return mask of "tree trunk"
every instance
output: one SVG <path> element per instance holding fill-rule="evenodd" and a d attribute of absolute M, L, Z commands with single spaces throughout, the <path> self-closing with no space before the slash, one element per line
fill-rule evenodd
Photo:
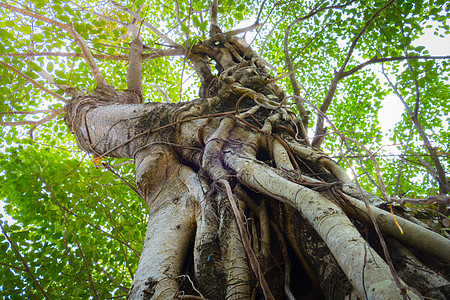
<path fill-rule="evenodd" d="M 134 158 L 136 166 L 136 184 L 150 211 L 147 234 L 133 284 L 128 295 L 128 299 L 200 299 L 287 299 L 310 298 L 343 299 L 355 297 L 373 299 L 420 299 L 419 293 L 405 284 L 417 289 L 422 295 L 444 300 L 449 293 L 445 270 L 450 259 L 450 242 L 441 236 L 397 216 L 407 234 L 401 236 L 385 212 L 368 203 L 373 196 L 356 192 L 343 170 L 323 153 L 308 144 L 298 131 L 300 120 L 284 106 L 286 98 L 282 89 L 275 85 L 260 59 L 243 40 L 228 37 L 219 33 L 214 38 L 192 47 L 189 58 L 202 81 L 201 98 L 189 102 L 176 104 L 158 103 L 136 104 L 136 91 L 117 92 L 112 89 L 98 90 L 91 94 L 73 99 L 65 120 L 76 137 L 80 148 L 100 158 L 107 156 Z M 411 277 L 411 272 L 400 272 L 406 284 L 392 270 L 369 216 L 386 219 L 378 225 L 389 237 L 388 244 L 393 253 L 393 265 L 410 270 L 416 270 L 413 265 L 423 266 L 417 271 L 420 281 Z M 214 62 L 219 73 L 212 74 L 205 57 Z"/>

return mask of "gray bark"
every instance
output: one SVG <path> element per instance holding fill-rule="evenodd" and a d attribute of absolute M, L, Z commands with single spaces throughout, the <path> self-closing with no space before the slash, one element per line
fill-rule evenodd
<path fill-rule="evenodd" d="M 163 299 L 180 298 L 184 295 L 214 299 L 248 299 L 298 297 L 324 297 L 330 299 L 342 299 L 357 295 L 361 298 L 378 299 L 402 299 L 402 292 L 412 299 L 420 298 L 410 289 L 401 288 L 403 281 L 392 274 L 383 255 L 376 246 L 377 237 L 372 235 L 367 241 L 360 230 L 371 231 L 373 227 L 367 217 L 367 206 L 351 196 L 358 196 L 344 171 L 326 155 L 296 139 L 298 118 L 283 105 L 284 92 L 271 82 L 271 77 L 252 49 L 241 40 L 219 35 L 192 48 L 191 59 L 203 82 L 201 94 L 206 97 L 183 103 L 153 103 L 137 104 L 134 91 L 121 92 L 106 88 L 72 99 L 65 120 L 76 137 L 79 147 L 97 157 L 127 157 L 135 160 L 137 188 L 149 207 L 150 215 L 146 237 L 139 264 L 128 299 Z M 382 221 L 378 224 L 384 232 L 397 240 L 388 243 L 395 249 L 402 249 L 395 255 L 395 264 L 400 265 L 411 259 L 426 266 L 429 277 L 422 272 L 421 282 L 416 284 L 404 273 L 406 282 L 425 294 L 444 298 L 447 281 L 438 265 L 428 264 L 407 248 L 414 247 L 431 254 L 444 264 L 450 261 L 444 249 L 450 249 L 449 240 L 399 217 L 396 218 L 409 232 L 404 236 L 396 233 L 396 228 L 385 213 L 373 206 L 369 206 Z M 215 78 L 203 63 L 206 56 L 214 60 L 223 71 Z M 242 226 L 246 227 L 250 242 L 243 238 Z M 367 194 L 371 203 L 376 204 L 379 200 Z M 232 201 L 240 206 L 237 211 L 232 208 Z M 231 189 L 226 191 L 222 182 L 227 182 Z M 257 268 L 251 263 L 257 257 Z M 426 238 L 434 243 L 422 243 Z M 239 222 L 238 214 L 245 217 Z M 314 251 L 314 244 L 321 251 Z"/>

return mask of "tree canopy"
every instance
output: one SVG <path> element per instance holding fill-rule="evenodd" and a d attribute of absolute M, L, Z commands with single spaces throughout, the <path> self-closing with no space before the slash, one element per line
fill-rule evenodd
<path fill-rule="evenodd" d="M 0 143 L 0 199 L 4 204 L 4 217 L 10 216 L 14 222 L 1 221 L 0 258 L 0 291 L 7 299 L 31 298 L 109 298 L 126 296 L 139 260 L 149 212 L 134 183 L 133 161 L 129 159 L 90 157 L 78 149 L 75 139 L 62 120 L 70 98 L 77 92 L 91 92 L 101 83 L 126 92 L 130 44 L 136 28 L 145 46 L 141 66 L 143 102 L 185 102 L 197 98 L 201 83 L 195 72 L 195 66 L 185 58 L 198 43 L 208 39 L 211 30 L 210 3 L 196 0 L 154 1 L 32 1 L 0 1 Z M 216 21 L 223 32 L 246 37 L 247 42 L 266 62 L 267 69 L 287 94 L 286 105 L 300 116 L 310 144 L 325 151 L 355 178 L 362 187 L 389 202 L 404 205 L 418 217 L 445 234 L 449 227 L 448 194 L 450 95 L 450 56 L 430 54 L 426 46 L 417 43 L 427 27 L 433 28 L 435 35 L 443 39 L 450 35 L 450 4 L 446 1 L 326 1 L 250 1 L 220 0 Z M 380 109 L 392 100 L 403 104 L 402 118 L 387 132 L 380 128 Z"/>

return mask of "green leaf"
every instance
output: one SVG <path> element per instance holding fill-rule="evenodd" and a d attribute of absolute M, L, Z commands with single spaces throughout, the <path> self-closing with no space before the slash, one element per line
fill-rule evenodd
<path fill-rule="evenodd" d="M 28 64 L 31 69 L 37 72 L 43 71 L 42 70 L 42 68 L 38 65 L 32 61 L 28 61 Z"/>
<path fill-rule="evenodd" d="M 189 30 L 188 26 L 187 26 L 183 24 L 179 27 L 181 27 L 181 31 L 185 33 L 188 33 L 189 31 Z"/>
<path fill-rule="evenodd" d="M 193 15 L 192 17 L 193 25 L 196 27 L 200 27 L 200 23 L 199 19 L 197 15 Z"/>
<path fill-rule="evenodd" d="M 206 31 L 208 24 L 208 22 L 206 21 L 202 21 L 204 22 L 201 22 L 200 26 L 200 30 L 202 31 Z"/>
<path fill-rule="evenodd" d="M 52 62 L 48 62 L 47 66 L 47 70 L 50 74 L 53 70 L 54 68 L 54 66 Z"/>
<path fill-rule="evenodd" d="M 33 40 L 36 42 L 40 43 L 44 41 L 44 38 L 43 34 L 34 34 L 33 36 Z"/>
<path fill-rule="evenodd" d="M 245 5 L 242 3 L 236 7 L 236 9 L 238 12 L 242 12 L 245 8 Z"/>
<path fill-rule="evenodd" d="M 420 53 L 421 52 L 425 49 L 425 46 L 417 46 L 419 47 L 415 47 L 415 50 Z"/>
<path fill-rule="evenodd" d="M 0 251 L 2 252 L 6 252 L 9 247 L 9 244 L 7 243 L 1 243 L 0 246 Z"/>
<path fill-rule="evenodd" d="M 62 78 L 66 78 L 66 75 L 64 71 L 60 70 L 56 70 L 55 73 L 57 77 Z"/>

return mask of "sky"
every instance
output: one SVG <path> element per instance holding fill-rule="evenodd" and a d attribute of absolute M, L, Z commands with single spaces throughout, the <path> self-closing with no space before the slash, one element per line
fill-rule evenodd
<path fill-rule="evenodd" d="M 414 42 L 413 43 L 414 47 L 421 46 L 425 46 L 428 51 L 430 56 L 445 56 L 450 55 L 450 35 L 443 38 L 434 35 L 434 28 L 424 28 L 424 35 Z M 403 105 L 397 97 L 393 95 L 391 95 L 385 99 L 387 100 L 382 102 L 383 106 L 379 113 L 379 119 L 382 130 L 386 132 L 390 129 L 394 128 L 395 124 L 401 120 L 401 114 L 403 113 L 404 109 Z M 379 76 L 381 83 L 387 82 L 384 77 L 380 72 Z M 433 25 L 432 21 L 430 24 Z"/>

